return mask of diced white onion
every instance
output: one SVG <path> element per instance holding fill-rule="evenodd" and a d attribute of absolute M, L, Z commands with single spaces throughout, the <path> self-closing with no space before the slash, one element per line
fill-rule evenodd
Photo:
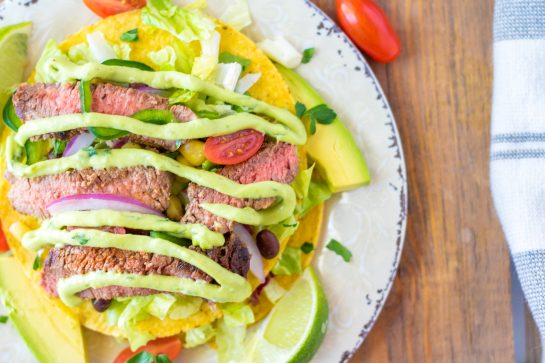
<path fill-rule="evenodd" d="M 97 62 L 101 63 L 109 59 L 116 59 L 117 55 L 111 45 L 106 41 L 102 32 L 95 32 L 87 34 L 87 41 L 89 45 L 89 48 L 93 56 Z"/>
<path fill-rule="evenodd" d="M 236 86 L 235 91 L 238 93 L 243 94 L 249 90 L 260 78 L 261 77 L 261 73 L 259 72 L 257 73 L 250 73 L 241 78 L 238 82 Z"/>
<path fill-rule="evenodd" d="M 277 36 L 272 39 L 266 39 L 258 43 L 257 42 L 258 47 L 264 51 L 270 58 L 284 66 L 288 68 L 294 68 L 300 65 L 303 56 L 296 48 L 283 37 Z"/>
<path fill-rule="evenodd" d="M 240 76 L 242 72 L 242 66 L 238 63 L 229 63 L 225 64 L 221 63 L 217 65 L 215 83 L 230 91 L 234 90 L 236 86 Z"/>

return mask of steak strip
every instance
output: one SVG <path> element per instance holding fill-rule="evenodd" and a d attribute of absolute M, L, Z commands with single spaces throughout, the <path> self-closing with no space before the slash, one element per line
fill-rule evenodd
<path fill-rule="evenodd" d="M 299 163 L 296 147 L 283 142 L 277 143 L 268 142 L 264 144 L 260 150 L 250 159 L 240 164 L 226 166 L 220 170 L 219 174 L 242 184 L 248 184 L 263 181 L 275 181 L 281 183 L 291 183 L 298 173 Z M 275 198 L 249 199 L 242 199 L 234 198 L 214 190 L 190 183 L 187 191 L 189 202 L 182 220 L 183 223 L 201 223 L 213 230 L 220 233 L 231 231 L 235 222 L 224 219 L 213 214 L 200 207 L 201 203 L 221 203 L 240 208 L 249 207 L 257 210 L 269 208 L 275 202 Z"/>
<path fill-rule="evenodd" d="M 175 258 L 148 253 L 123 250 L 112 248 L 102 248 L 71 246 L 51 249 L 44 263 L 41 284 L 50 296 L 58 296 L 57 289 L 57 283 L 59 279 L 95 271 L 100 271 L 146 275 L 152 275 L 156 274 L 212 282 L 212 278 L 192 265 Z M 197 247 L 191 246 L 190 249 L 206 255 L 225 268 L 246 278 L 249 267 L 250 255 L 245 245 L 232 234 L 226 241 L 224 246 L 204 251 Z M 88 289 L 81 292 L 79 296 L 85 299 L 102 299 L 107 300 L 118 297 L 140 296 L 156 294 L 157 290 L 142 288 L 134 288 L 118 286 L 110 286 L 94 289 Z"/>
<path fill-rule="evenodd" d="M 74 84 L 23 84 L 19 86 L 13 96 L 13 102 L 17 115 L 25 122 L 43 118 L 61 115 L 80 113 L 81 107 L 79 89 L 79 83 Z M 101 83 L 92 86 L 92 102 L 91 111 L 105 114 L 125 116 L 130 116 L 139 111 L 146 109 L 160 109 L 165 110 L 169 109 L 168 99 L 131 88 L 127 88 L 106 83 Z M 129 140 L 136 143 L 167 151 L 173 151 L 177 149 L 175 140 L 163 140 L 140 135 L 130 134 Z M 32 137 L 33 141 L 53 138 L 66 140 L 84 132 L 84 128 L 57 133 L 41 135 Z M 176 105 L 171 110 L 180 122 L 191 121 L 197 117 L 188 107 Z"/>
<path fill-rule="evenodd" d="M 46 207 L 50 203 L 62 197 L 80 194 L 104 193 L 134 198 L 157 210 L 163 211 L 168 208 L 173 178 L 171 174 L 163 171 L 159 171 L 152 167 L 139 166 L 128 168 L 91 169 L 73 170 L 60 174 L 29 178 L 18 178 L 6 172 L 6 178 L 12 185 L 8 197 L 14 209 L 21 213 L 35 216 L 39 218 L 45 218 L 49 217 Z"/>

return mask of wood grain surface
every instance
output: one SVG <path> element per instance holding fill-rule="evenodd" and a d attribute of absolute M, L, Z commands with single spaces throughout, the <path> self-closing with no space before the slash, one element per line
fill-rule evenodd
<path fill-rule="evenodd" d="M 402 137 L 409 177 L 409 221 L 406 241 L 397 280 L 376 325 L 350 362 L 510 362 L 514 361 L 508 250 L 489 194 L 488 160 L 492 72 L 491 57 L 493 0 L 432 1 L 428 0 L 375 0 L 385 9 L 400 36 L 403 48 L 402 56 L 390 65 L 371 64 L 391 104 Z M 314 0 L 321 8 L 334 18 L 334 0 Z"/>

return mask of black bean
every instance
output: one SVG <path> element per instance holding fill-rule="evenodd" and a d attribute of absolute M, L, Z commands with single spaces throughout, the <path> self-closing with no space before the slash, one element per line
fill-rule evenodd
<path fill-rule="evenodd" d="M 107 310 L 111 303 L 111 300 L 99 299 L 94 299 L 92 302 L 93 306 L 97 312 L 101 313 Z"/>
<path fill-rule="evenodd" d="M 267 259 L 271 259 L 277 256 L 280 248 L 278 239 L 276 237 L 271 231 L 267 230 L 263 230 L 258 233 L 256 238 L 257 246 L 263 258 Z"/>

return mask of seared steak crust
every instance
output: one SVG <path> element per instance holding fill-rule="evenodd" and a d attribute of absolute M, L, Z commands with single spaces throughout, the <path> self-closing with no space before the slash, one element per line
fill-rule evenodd
<path fill-rule="evenodd" d="M 248 184 L 263 181 L 274 181 L 282 183 L 291 183 L 298 172 L 299 163 L 296 146 L 281 142 L 279 143 L 265 143 L 259 152 L 251 158 L 243 163 L 226 166 L 218 173 L 242 184 Z M 232 229 L 234 222 L 226 220 L 211 213 L 200 207 L 200 203 L 221 203 L 240 208 L 245 207 L 250 207 L 258 210 L 268 208 L 275 202 L 274 198 L 252 199 L 240 199 L 231 197 L 214 190 L 191 183 L 188 187 L 187 193 L 190 201 L 181 222 L 188 223 L 201 223 L 218 232 L 225 233 Z"/>
<path fill-rule="evenodd" d="M 79 83 L 75 84 L 22 84 L 16 91 L 13 97 L 13 102 L 17 114 L 24 122 L 47 117 L 69 114 L 80 113 L 81 109 L 79 90 Z M 114 85 L 106 83 L 100 83 L 92 87 L 92 112 L 124 116 L 130 116 L 139 111 L 146 109 L 168 109 L 168 99 L 134 89 Z M 156 139 L 150 137 L 131 134 L 128 139 L 133 142 L 169 151 L 176 151 L 176 141 Z M 81 129 L 37 136 L 31 139 L 35 140 L 55 138 L 66 140 L 84 131 Z M 184 106 L 174 106 L 173 111 L 180 121 L 185 122 L 196 118 L 195 114 L 188 108 Z"/>
<path fill-rule="evenodd" d="M 57 283 L 60 278 L 64 278 L 74 275 L 79 275 L 94 271 L 100 271 L 146 275 L 158 274 L 211 282 L 211 277 L 193 266 L 175 258 L 148 253 L 122 250 L 114 248 L 100 248 L 73 246 L 68 246 L 61 248 L 55 248 L 51 249 L 44 263 L 41 284 L 48 294 L 52 296 L 57 296 Z M 231 236 L 222 247 L 218 247 L 205 251 L 192 246 L 191 249 L 204 254 L 227 269 L 240 275 L 246 277 L 249 267 L 250 256 L 246 247 L 235 237 Z M 117 297 L 140 296 L 158 293 L 156 290 L 143 288 L 131 288 L 119 286 L 110 286 L 96 289 L 88 289 L 80 293 L 80 297 L 87 299 L 103 299 L 107 300 Z"/>
<path fill-rule="evenodd" d="M 73 170 L 60 174 L 29 178 L 18 178 L 8 173 L 6 177 L 11 184 L 11 189 L 7 195 L 13 207 L 21 213 L 35 216 L 41 218 L 45 218 L 49 216 L 45 206 L 62 197 L 79 194 L 105 193 L 134 198 L 157 210 L 165 210 L 169 204 L 169 199 L 172 183 L 172 175 L 166 172 L 156 170 L 155 168 L 138 166 L 129 168 L 91 169 Z"/>

